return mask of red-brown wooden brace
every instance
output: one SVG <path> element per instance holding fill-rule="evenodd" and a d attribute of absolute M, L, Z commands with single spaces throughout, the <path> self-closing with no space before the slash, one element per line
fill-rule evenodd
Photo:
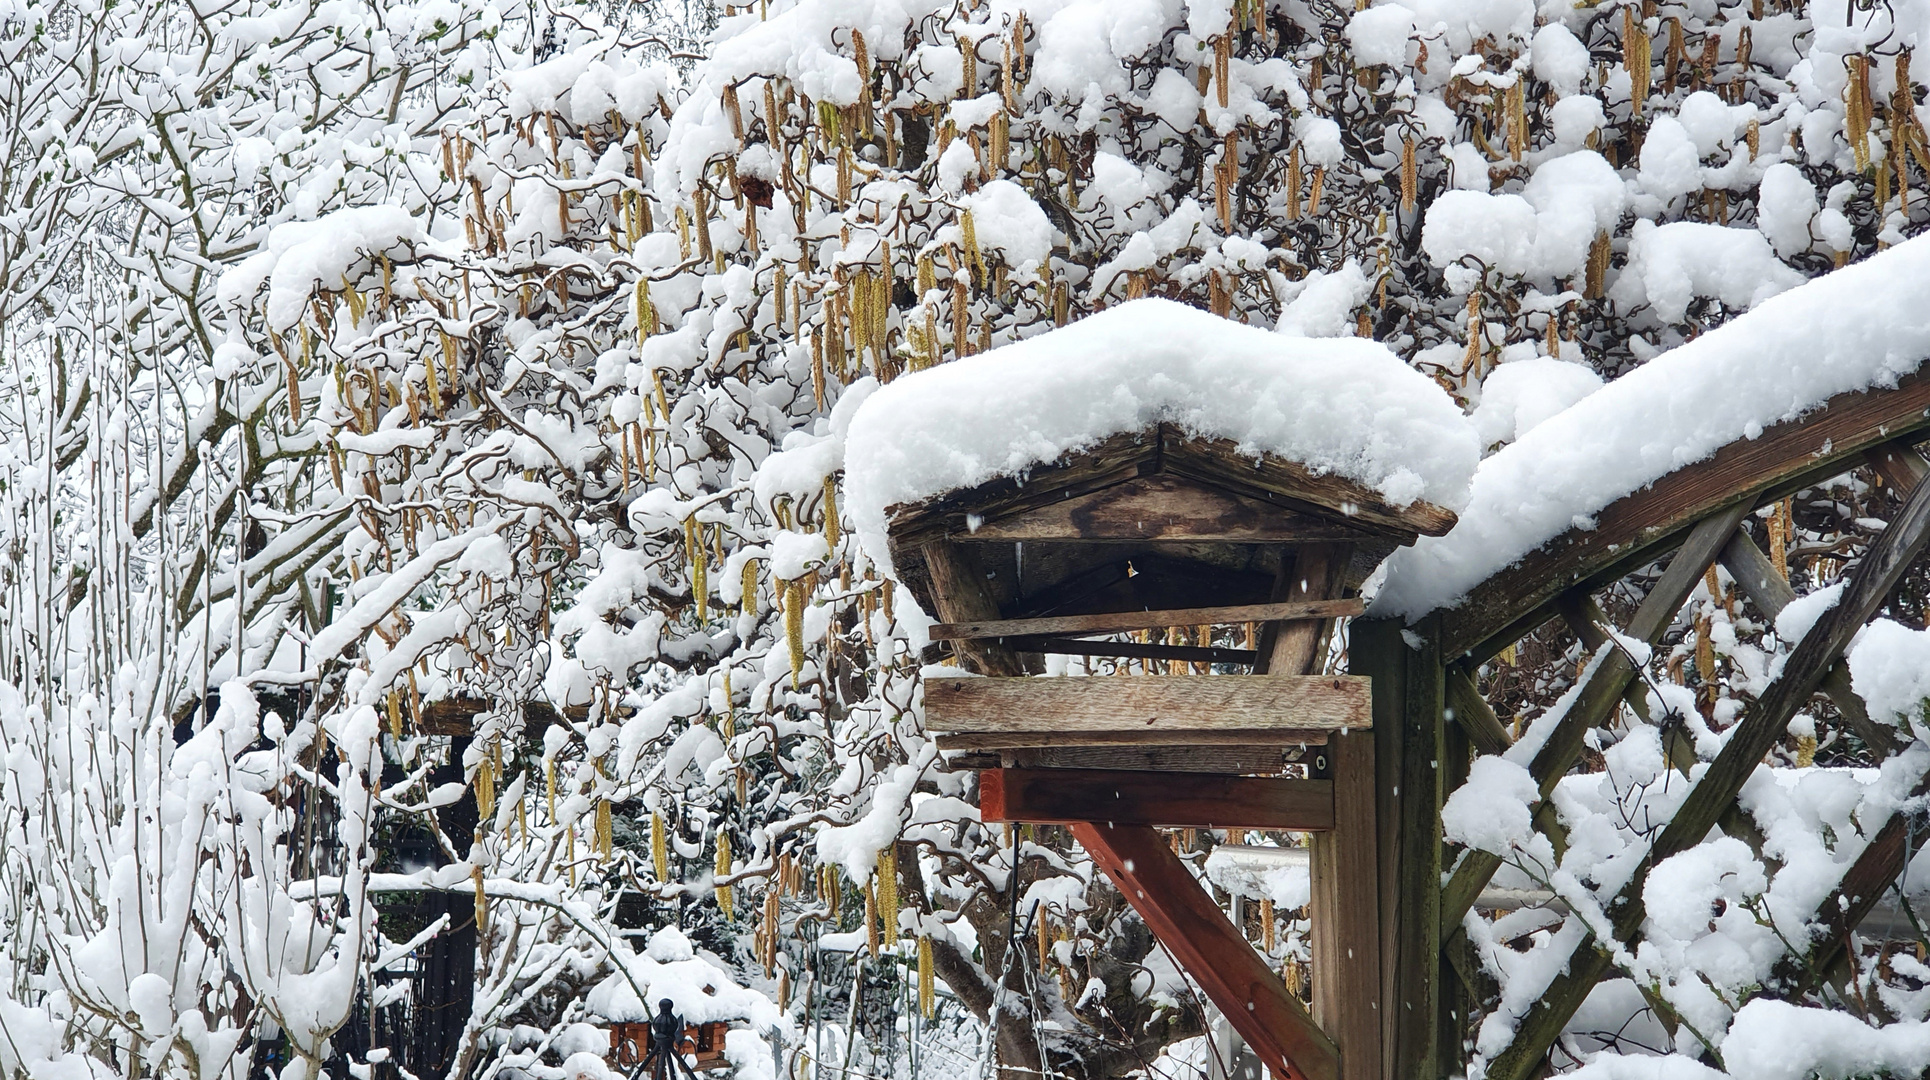
<path fill-rule="evenodd" d="M 980 807 L 982 821 L 1063 824 L 1096 820 L 1118 825 L 1322 831 L 1335 827 L 1333 781 L 1152 771 L 1002 768 L 982 770 L 979 775 Z"/>
<path fill-rule="evenodd" d="M 1303 1080 L 1340 1080 L 1339 1050 L 1206 893 L 1156 830 L 1146 826 L 1077 822 L 1070 825 L 1074 836 L 1119 888 L 1157 937 L 1173 954 L 1275 1075 Z"/>

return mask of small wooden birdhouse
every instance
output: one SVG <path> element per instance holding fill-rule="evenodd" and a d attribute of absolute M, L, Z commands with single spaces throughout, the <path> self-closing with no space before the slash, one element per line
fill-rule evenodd
<path fill-rule="evenodd" d="M 937 678 L 927 684 L 927 721 L 945 749 L 975 752 L 969 762 L 1013 765 L 1175 769 L 1236 773 L 1279 772 L 1285 748 L 1322 744 L 1330 731 L 1369 726 L 1365 684 L 1343 676 L 1292 684 L 1210 676 L 1208 672 L 1307 674 L 1316 669 L 1336 619 L 1359 613 L 1358 586 L 1391 551 L 1423 534 L 1438 535 L 1454 524 L 1453 513 L 1422 501 L 1397 507 L 1365 485 L 1282 458 L 1244 453 L 1228 441 L 1193 437 L 1160 423 L 1028 472 L 887 511 L 890 554 L 899 578 L 940 622 L 931 637 L 950 643 L 965 666 L 985 675 L 1015 677 L 1043 671 L 1048 653 L 1125 659 L 1131 670 L 1192 678 L 1027 681 Z"/>
<path fill-rule="evenodd" d="M 845 467 L 859 536 L 937 622 L 929 637 L 950 646 L 961 672 L 926 674 L 924 720 L 955 767 L 978 767 L 981 820 L 1064 824 L 1275 1075 L 1325 1080 L 1381 1080 L 1380 909 L 1372 686 L 1332 662 L 1337 621 L 1361 613 L 1360 585 L 1397 548 L 1449 530 L 1456 516 L 1426 496 L 1462 497 L 1478 448 L 1458 406 L 1374 342 L 1292 340 L 1162 301 L 1137 301 L 1025 342 L 899 380 L 868 399 L 852 421 Z M 1313 1014 L 1222 912 L 1156 829 L 1164 827 L 1282 830 L 1311 834 Z"/>

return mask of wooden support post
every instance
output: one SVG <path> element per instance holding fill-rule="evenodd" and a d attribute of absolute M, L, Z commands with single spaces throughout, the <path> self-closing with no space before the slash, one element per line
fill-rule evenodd
<path fill-rule="evenodd" d="M 1378 918 L 1380 949 L 1379 1031 L 1382 1063 L 1381 1080 L 1408 1080 L 1394 1073 L 1394 1053 L 1402 1005 L 1399 978 L 1400 883 L 1399 868 L 1402 804 L 1401 767 L 1406 730 L 1402 722 L 1405 713 L 1409 665 L 1415 654 L 1406 644 L 1400 620 L 1355 621 L 1350 627 L 1349 671 L 1370 677 L 1373 687 L 1374 740 L 1376 749 L 1374 797 L 1378 856 Z"/>
<path fill-rule="evenodd" d="M 975 556 L 962 546 L 948 541 L 940 540 L 925 544 L 923 551 L 939 616 L 948 623 L 994 620 L 1001 616 L 998 607 L 985 583 L 984 573 Z M 1011 649 L 993 642 L 959 641 L 952 645 L 967 667 L 981 674 L 995 676 L 1018 676 L 1026 674 L 1023 664 Z"/>
<path fill-rule="evenodd" d="M 1335 781 L 1188 773 L 1103 770 L 1002 768 L 984 770 L 979 774 L 980 810 L 982 821 L 1062 824 L 1099 819 L 1116 825 L 1326 831 L 1335 825 Z"/>
<path fill-rule="evenodd" d="M 1441 932 L 1442 803 L 1444 796 L 1440 764 L 1444 759 L 1445 670 L 1438 644 L 1439 622 L 1431 618 L 1415 628 L 1421 643 L 1408 651 L 1399 722 L 1398 833 L 1394 891 L 1398 907 L 1390 946 L 1397 951 L 1391 988 L 1394 1034 L 1390 1047 L 1392 1076 L 1405 1080 L 1429 1080 L 1442 1075 L 1438 1042 L 1438 1007 L 1442 965 Z"/>
<path fill-rule="evenodd" d="M 1314 1017 L 1339 1046 L 1346 1080 L 1379 1080 L 1381 1072 L 1380 872 L 1375 800 L 1375 748 L 1371 731 L 1357 729 L 1353 733 L 1330 735 L 1327 752 L 1334 788 L 1335 831 L 1311 837 L 1311 887 L 1310 910 Z M 1277 598 L 1288 603 L 1307 603 L 1340 598 L 1352 546 L 1334 543 L 1301 545 L 1283 571 Z M 1325 623 L 1274 623 L 1263 646 L 1264 671 L 1275 676 L 1317 672 L 1322 667 L 1332 627 Z"/>
<path fill-rule="evenodd" d="M 1149 827 L 1083 822 L 1071 824 L 1073 835 L 1118 887 L 1160 941 L 1164 943 L 1276 1076 L 1320 1080 L 1341 1080 L 1339 1050 L 1225 916 L 1158 832 Z"/>
<path fill-rule="evenodd" d="M 1379 873 L 1375 811 L 1375 747 L 1371 730 L 1330 737 L 1326 751 L 1332 772 L 1334 831 L 1311 837 L 1311 898 L 1313 1013 L 1317 1022 L 1340 1046 L 1345 1080 L 1378 1080 L 1381 1075 Z"/>

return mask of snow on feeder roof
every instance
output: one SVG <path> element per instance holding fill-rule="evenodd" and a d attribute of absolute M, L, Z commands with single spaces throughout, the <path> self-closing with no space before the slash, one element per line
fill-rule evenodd
<path fill-rule="evenodd" d="M 931 607 L 921 548 L 949 538 L 985 548 L 985 564 L 1003 601 L 1048 588 L 1108 560 L 1124 567 L 1135 543 L 1144 553 L 1128 573 L 1138 577 L 1163 555 L 1216 565 L 1218 587 L 1243 573 L 1270 581 L 1256 551 L 1302 540 L 1353 540 L 1366 570 L 1398 545 L 1451 528 L 1479 455 L 1474 429 L 1444 391 L 1375 342 L 1358 339 L 1295 339 L 1243 325 L 1177 303 L 1148 299 L 1128 303 L 1034 338 L 899 379 L 870 396 L 852 420 L 846 452 L 846 498 L 861 541 Z M 1175 598 L 1229 603 L 1266 586 L 1251 582 L 1215 599 L 1197 573 L 1163 574 Z M 1057 541 L 1052 550 L 994 551 L 1034 541 Z M 1119 611 L 1158 597 L 1107 600 Z"/>

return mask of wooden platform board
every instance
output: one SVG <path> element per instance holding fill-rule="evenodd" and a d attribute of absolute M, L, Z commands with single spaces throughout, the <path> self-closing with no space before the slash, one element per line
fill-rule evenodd
<path fill-rule="evenodd" d="M 1329 732 L 1371 728 L 1370 680 L 1355 676 L 1172 676 L 936 678 L 925 683 L 926 725 L 945 750 L 1001 749 L 1053 746 L 1239 745 L 1292 745 L 1324 742 Z"/>

